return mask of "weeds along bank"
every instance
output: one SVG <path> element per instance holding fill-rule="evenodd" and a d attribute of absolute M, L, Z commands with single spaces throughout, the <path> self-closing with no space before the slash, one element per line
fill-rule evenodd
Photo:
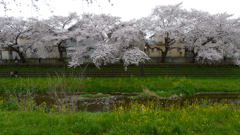
<path fill-rule="evenodd" d="M 28 91 L 35 93 L 44 92 L 101 92 L 105 93 L 112 92 L 137 92 L 141 93 L 142 91 L 153 92 L 162 97 L 168 97 L 175 94 L 179 96 L 181 94 L 184 96 L 190 96 L 197 92 L 240 92 L 240 77 L 179 77 L 163 76 L 158 77 L 129 77 L 107 78 L 86 78 L 82 79 L 74 77 L 60 77 L 38 78 L 0 78 L 0 93 L 10 92 L 25 93 Z"/>
<path fill-rule="evenodd" d="M 56 107 L 51 109 L 47 109 L 44 103 L 42 105 L 38 106 L 28 98 L 21 103 L 17 103 L 13 96 L 11 99 L 7 100 L 0 99 L 0 134 L 122 134 L 126 135 L 139 134 L 189 134 L 189 135 L 196 134 L 224 134 L 222 135 L 231 134 L 240 134 L 240 111 L 239 106 L 235 104 L 217 103 L 213 104 L 207 101 L 202 104 L 195 102 L 192 104 L 186 102 L 184 107 L 180 108 L 178 104 L 172 105 L 162 109 L 161 106 L 153 106 L 151 102 L 147 105 L 139 104 L 141 103 L 134 102 L 128 106 L 112 106 L 116 108 L 110 112 L 98 112 L 94 113 L 86 112 L 72 112 L 72 106 Z"/>

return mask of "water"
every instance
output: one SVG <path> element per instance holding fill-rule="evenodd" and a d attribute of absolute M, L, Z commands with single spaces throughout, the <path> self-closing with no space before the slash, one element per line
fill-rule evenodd
<path fill-rule="evenodd" d="M 229 103 L 240 104 L 240 98 L 239 100 L 240 94 L 238 93 L 227 93 L 229 94 L 223 93 L 213 93 L 215 94 L 207 93 L 200 93 L 190 97 L 186 97 L 184 98 L 171 100 L 165 99 L 142 98 L 137 98 L 135 97 L 139 94 L 135 93 L 134 94 L 124 93 L 108 93 L 109 97 L 94 97 L 96 98 L 81 97 L 81 94 L 77 95 L 69 95 L 62 99 L 63 102 L 68 101 L 71 105 L 71 100 L 75 101 L 76 109 L 78 111 L 87 111 L 91 112 L 102 111 L 110 111 L 114 108 L 113 106 L 117 107 L 120 106 L 128 106 L 132 102 L 136 102 L 142 104 L 148 104 L 150 100 L 151 101 L 157 105 L 164 107 L 166 107 L 170 105 L 179 102 L 180 106 L 184 106 L 184 103 L 187 99 L 191 103 L 192 101 L 196 101 L 196 98 L 201 104 L 200 100 L 207 100 L 213 103 L 217 102 L 218 103 L 224 102 Z M 51 107 L 54 102 L 55 104 L 55 100 L 51 99 L 48 95 L 39 95 L 35 98 L 37 105 L 39 105 L 44 102 L 46 102 L 48 107 Z"/>
<path fill-rule="evenodd" d="M 151 102 L 156 106 L 167 107 L 175 103 L 178 103 L 181 107 L 184 106 L 184 102 L 188 100 L 190 104 L 191 103 L 197 99 L 199 101 L 203 100 L 207 100 L 213 103 L 217 103 L 224 102 L 229 103 L 240 104 L 240 93 L 199 93 L 193 96 L 189 97 L 182 98 L 169 100 L 167 99 L 139 98 L 135 97 L 140 94 L 136 93 L 104 93 L 109 95 L 109 97 L 96 97 L 92 98 L 86 97 L 81 97 L 84 93 L 73 94 L 69 94 L 59 93 L 55 95 L 53 94 L 41 93 L 43 94 L 33 94 L 34 99 L 37 105 L 41 105 L 44 101 L 50 109 L 54 105 L 58 99 L 60 99 L 58 103 L 58 105 L 66 105 L 67 102 L 69 105 L 74 104 L 75 108 L 75 111 L 87 111 L 91 112 L 102 111 L 110 111 L 114 108 L 121 106 L 126 107 L 130 105 L 132 102 L 146 105 L 150 102 Z M 4 97 L 5 95 L 4 94 L 0 94 L 0 96 Z M 96 94 L 98 93 L 93 93 Z"/>

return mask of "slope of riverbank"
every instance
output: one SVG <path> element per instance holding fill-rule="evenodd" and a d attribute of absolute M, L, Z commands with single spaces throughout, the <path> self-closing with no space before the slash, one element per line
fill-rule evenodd
<path fill-rule="evenodd" d="M 240 92 L 240 77 L 180 77 L 162 76 L 157 77 L 130 77 L 108 78 L 89 78 L 81 79 L 73 77 L 60 77 L 38 78 L 0 78 L 0 92 L 16 92 L 25 93 L 26 91 L 35 92 L 52 92 L 50 91 L 59 92 L 101 92 L 105 93 L 114 92 L 143 92 L 144 90 L 148 90 L 154 92 L 160 96 L 164 97 L 168 97 L 175 94 L 179 95 L 183 93 L 183 96 L 190 96 L 197 92 Z"/>

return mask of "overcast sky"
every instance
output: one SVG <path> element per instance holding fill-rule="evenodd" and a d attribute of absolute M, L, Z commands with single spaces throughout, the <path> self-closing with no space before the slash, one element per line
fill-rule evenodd
<path fill-rule="evenodd" d="M 40 8 L 40 12 L 36 12 L 32 6 L 28 2 L 32 0 L 16 0 L 18 1 L 22 1 L 21 6 L 16 7 L 13 0 L 4 0 L 10 2 L 9 8 L 12 10 L 5 13 L 2 4 L 0 7 L 0 16 L 5 16 L 3 15 L 12 16 L 33 17 L 46 18 L 52 15 L 66 15 L 70 12 L 76 12 L 81 15 L 84 12 L 97 13 L 95 14 L 101 13 L 105 13 L 120 17 L 124 20 L 137 19 L 149 15 L 154 7 L 157 5 L 162 5 L 177 4 L 181 2 L 183 3 L 183 8 L 190 9 L 192 8 L 204 11 L 207 11 L 213 14 L 226 12 L 230 14 L 234 14 L 234 17 L 240 17 L 240 0 L 111 0 L 111 3 L 108 2 L 108 0 L 92 0 L 94 4 L 88 4 L 84 1 L 80 0 L 39 0 L 38 4 Z M 50 6 L 48 7 L 44 1 L 47 1 Z M 51 14 L 51 10 L 55 11 Z M 31 6 L 26 6 L 29 4 Z"/>

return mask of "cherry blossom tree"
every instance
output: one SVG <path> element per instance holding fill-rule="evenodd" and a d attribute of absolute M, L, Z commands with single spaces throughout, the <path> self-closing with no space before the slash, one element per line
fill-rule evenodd
<path fill-rule="evenodd" d="M 86 46 L 80 48 L 83 49 L 74 49 L 79 47 L 71 48 L 73 52 L 73 56 L 69 66 L 72 67 L 78 66 L 78 65 L 83 63 L 84 58 L 81 56 L 85 53 L 90 49 L 94 49 L 94 51 L 90 58 L 94 64 L 98 67 L 101 65 L 105 65 L 109 63 L 114 63 L 118 62 L 122 60 L 126 70 L 128 65 L 133 64 L 137 65 L 141 62 L 144 62 L 150 58 L 142 51 L 144 44 L 144 34 L 135 26 L 135 22 L 134 20 L 127 22 L 121 22 L 119 17 L 112 16 L 103 14 L 99 15 L 89 14 L 84 14 L 81 19 L 81 21 L 77 23 L 76 27 L 72 34 L 76 37 L 74 38 L 77 42 L 81 42 L 87 38 L 93 39 L 97 41 L 94 46 L 90 48 Z"/>
<path fill-rule="evenodd" d="M 18 54 L 21 59 L 22 63 L 26 63 L 25 54 L 28 49 L 32 49 L 33 46 L 36 45 L 35 46 L 39 45 L 39 42 L 36 40 L 34 39 L 39 39 L 41 36 L 37 30 L 37 27 L 38 29 L 40 22 L 36 19 L 32 19 L 34 18 L 24 20 L 23 18 L 3 17 L 1 18 L 1 22 L 5 22 L 3 23 L 5 24 L 1 25 L 0 41 L 3 46 L 1 47 L 7 48 L 14 51 Z"/>
<path fill-rule="evenodd" d="M 162 57 L 161 62 L 164 63 L 167 54 L 170 49 L 177 48 L 184 48 L 190 50 L 193 54 L 193 58 L 192 62 L 198 61 L 211 63 L 217 61 L 223 60 L 223 53 L 230 55 L 238 53 L 239 43 L 238 39 L 239 33 L 239 18 L 235 19 L 232 19 L 232 15 L 225 13 L 212 15 L 207 12 L 200 11 L 193 9 L 189 11 L 181 8 L 181 3 L 175 5 L 159 6 L 153 9 L 153 11 L 151 15 L 145 18 L 140 19 L 138 24 L 145 32 L 150 34 L 157 38 L 163 38 L 165 47 L 166 48 L 162 49 L 157 46 L 153 47 L 159 49 L 162 53 Z M 235 60 L 237 57 L 235 54 L 234 56 Z"/>
<path fill-rule="evenodd" d="M 160 6 L 156 6 L 153 10 L 151 14 L 147 17 L 140 19 L 138 23 L 143 30 L 147 33 L 154 36 L 154 37 L 159 38 L 159 37 L 164 39 L 164 49 L 162 49 L 156 46 L 162 53 L 162 55 L 161 62 L 164 63 L 167 55 L 168 51 L 176 47 L 176 43 L 180 41 L 181 38 L 185 31 L 186 24 L 187 11 L 181 8 L 182 3 L 180 3 L 175 5 Z"/>
<path fill-rule="evenodd" d="M 232 18 L 233 15 L 230 15 L 226 13 L 224 13 L 215 15 L 216 17 L 216 22 L 215 26 L 216 32 L 216 36 L 213 38 L 217 40 L 217 44 L 222 51 L 223 55 L 226 56 L 230 56 L 235 64 L 240 65 L 239 61 L 240 59 L 239 53 L 240 51 L 240 42 L 239 38 L 240 34 L 240 18 Z"/>
<path fill-rule="evenodd" d="M 108 38 L 106 37 L 108 37 L 107 33 L 111 33 L 111 28 L 113 28 L 116 24 L 120 23 L 120 19 L 119 17 L 115 17 L 108 15 L 103 14 L 101 15 L 88 14 L 85 14 L 81 15 L 80 19 L 76 24 L 69 28 L 70 34 L 72 38 L 72 40 L 76 41 L 78 45 L 82 42 L 87 39 L 93 40 L 96 42 L 94 46 L 87 44 L 89 45 L 83 46 L 77 46 L 69 48 L 68 49 L 68 53 L 73 56 L 71 61 L 70 63 L 70 67 L 75 67 L 81 65 L 85 60 L 84 54 L 88 53 L 89 51 L 93 49 L 95 50 L 97 46 L 102 44 L 103 43 L 107 42 Z"/>
<path fill-rule="evenodd" d="M 214 25 L 213 21 L 214 17 L 210 14 L 207 12 L 200 11 L 192 9 L 189 13 L 188 11 L 188 27 L 186 27 L 186 30 L 184 36 L 183 34 L 184 41 L 183 45 L 189 50 L 193 53 L 192 63 L 195 63 L 196 59 L 200 59 L 198 58 L 206 56 L 200 54 L 205 54 L 207 53 L 201 51 L 207 51 L 209 52 L 208 53 L 212 52 L 211 57 L 209 53 L 207 58 L 213 58 L 216 53 L 217 55 L 217 52 L 213 50 L 211 51 L 208 51 L 210 48 L 208 48 L 207 44 L 208 44 L 215 40 L 214 39 L 213 34 L 215 30 L 213 26 Z M 218 61 L 220 59 L 214 59 Z M 220 58 L 221 60 L 221 57 L 217 57 Z"/>
<path fill-rule="evenodd" d="M 238 24 L 239 19 L 231 19 L 232 15 L 226 14 L 228 13 L 218 14 L 212 15 L 206 12 L 199 11 L 195 10 L 190 10 L 189 15 L 188 22 L 189 20 L 188 26 L 184 35 L 184 46 L 190 50 L 192 50 L 193 55 L 193 59 L 192 61 L 194 64 L 195 60 L 207 61 L 210 62 L 219 61 L 223 59 L 223 55 L 227 55 L 234 54 L 232 53 L 237 50 L 235 46 L 239 46 L 238 38 L 237 37 L 239 34 L 239 26 L 238 28 L 239 22 Z"/>
<path fill-rule="evenodd" d="M 46 20 L 42 20 L 42 21 L 45 25 L 39 29 L 42 33 L 44 35 L 42 38 L 42 42 L 50 47 L 54 47 L 56 45 L 58 48 L 58 50 L 60 58 L 60 62 L 64 62 L 64 58 L 63 54 L 66 49 L 65 48 L 63 45 L 65 44 L 66 45 L 65 41 L 68 39 L 72 38 L 69 31 L 68 30 L 69 27 L 79 19 L 79 16 L 75 13 L 71 13 L 67 16 L 53 16 Z"/>
<path fill-rule="evenodd" d="M 4 18 L 6 17 L 0 17 L 0 41 L 5 41 L 6 35 L 5 37 L 5 32 L 7 21 L 8 20 Z"/>

